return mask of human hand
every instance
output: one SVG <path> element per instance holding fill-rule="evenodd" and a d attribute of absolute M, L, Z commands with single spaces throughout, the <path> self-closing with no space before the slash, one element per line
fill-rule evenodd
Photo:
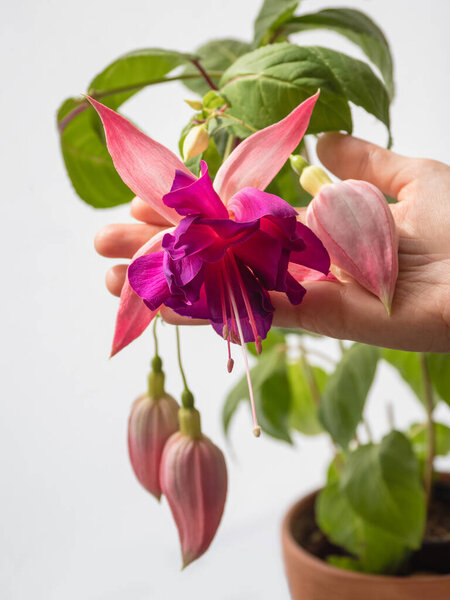
<path fill-rule="evenodd" d="M 342 179 L 360 179 L 368 181 L 399 201 L 391 207 L 400 237 L 399 254 L 399 274 L 390 318 L 378 299 L 353 281 L 341 282 L 302 282 L 308 291 L 302 303 L 297 306 L 290 305 L 283 293 L 270 293 L 275 308 L 274 325 L 285 327 L 298 327 L 328 336 L 406 350 L 443 352 L 450 351 L 450 223 L 450 167 L 436 161 L 407 158 L 353 137 L 339 134 L 327 134 L 320 138 L 317 149 L 319 157 L 327 168 Z M 113 258 L 131 258 L 135 251 L 153 235 L 169 224 L 140 199 L 134 199 L 131 206 L 131 215 L 144 223 L 110 225 L 102 229 L 96 237 L 96 249 L 100 254 Z M 119 295 L 126 273 L 127 265 L 121 264 L 109 269 L 106 279 L 107 288 L 115 295 Z M 180 318 L 167 308 L 162 310 L 163 317 L 170 322 L 193 323 L 191 319 Z"/>

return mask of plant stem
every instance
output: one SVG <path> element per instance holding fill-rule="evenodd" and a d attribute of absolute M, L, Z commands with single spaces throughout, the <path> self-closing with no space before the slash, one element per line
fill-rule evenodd
<path fill-rule="evenodd" d="M 429 373 L 426 355 L 425 353 L 420 353 L 420 361 L 425 398 L 425 404 L 427 416 L 427 434 L 426 438 L 427 446 L 424 471 L 424 484 L 426 499 L 426 505 L 429 507 L 432 494 L 433 472 L 433 467 L 435 452 L 435 432 L 433 418 L 434 405 L 433 396 L 433 391 Z"/>
<path fill-rule="evenodd" d="M 181 354 L 181 347 L 179 330 L 179 326 L 176 326 L 177 355 L 179 367 L 183 382 L 184 388 L 181 399 L 182 401 L 182 406 L 185 408 L 194 408 L 194 399 L 193 395 L 188 386 L 184 370 L 182 365 Z"/>
<path fill-rule="evenodd" d="M 158 344 L 158 340 L 157 336 L 156 329 L 158 318 L 159 315 L 157 314 L 154 319 L 153 330 L 153 335 L 155 347 L 155 357 L 158 357 L 159 359 Z"/>
<path fill-rule="evenodd" d="M 321 399 L 320 391 L 317 385 L 313 370 L 307 359 L 307 355 L 305 349 L 302 344 L 299 345 L 300 353 L 300 357 L 302 365 L 304 369 L 308 385 L 313 399 L 316 405 L 319 406 Z"/>
<path fill-rule="evenodd" d="M 311 163 L 310 155 L 307 144 L 305 137 L 303 140 L 303 144 L 300 155 L 307 161 L 310 165 Z"/>
<path fill-rule="evenodd" d="M 224 152 L 223 161 L 227 159 L 231 152 L 233 148 L 235 137 L 231 132 L 228 136 Z"/>
<path fill-rule="evenodd" d="M 345 345 L 344 345 L 342 340 L 338 339 L 338 344 L 342 355 L 343 354 L 344 354 L 346 350 Z"/>
<path fill-rule="evenodd" d="M 223 113 L 222 115 L 221 113 L 221 117 L 230 119 L 235 121 L 242 126 L 245 127 L 254 133 L 258 131 L 258 130 L 249 125 L 243 121 L 227 113 Z"/>
<path fill-rule="evenodd" d="M 205 80 L 207 84 L 211 87 L 212 90 L 217 90 L 219 89 L 214 83 L 210 77 L 210 76 L 205 70 L 197 59 L 195 59 L 191 61 L 194 66 L 198 69 L 201 75 Z"/>
<path fill-rule="evenodd" d="M 180 80 L 197 79 L 203 76 L 202 74 L 184 74 L 172 77 L 165 77 L 144 82 L 138 84 L 120 87 L 109 90 L 89 90 L 89 95 L 98 100 L 117 94 L 137 91 L 149 86 L 161 83 L 176 81 Z M 91 106 L 86 99 L 80 99 L 80 104 L 65 116 L 58 124 L 59 133 L 62 133 L 67 125 L 79 114 Z M 212 76 L 220 76 L 222 72 L 213 72 Z"/>

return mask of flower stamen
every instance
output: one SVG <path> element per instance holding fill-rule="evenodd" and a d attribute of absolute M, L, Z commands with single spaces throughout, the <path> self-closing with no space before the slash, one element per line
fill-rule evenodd
<path fill-rule="evenodd" d="M 235 317 L 240 340 L 242 348 L 243 356 L 246 372 L 248 386 L 250 398 L 252 415 L 254 428 L 253 429 L 253 433 L 255 437 L 259 437 L 261 433 L 261 429 L 258 423 L 255 404 L 252 384 L 246 348 L 244 341 L 244 337 L 240 320 L 236 302 L 230 281 L 227 276 L 226 282 L 232 307 L 232 313 Z"/>

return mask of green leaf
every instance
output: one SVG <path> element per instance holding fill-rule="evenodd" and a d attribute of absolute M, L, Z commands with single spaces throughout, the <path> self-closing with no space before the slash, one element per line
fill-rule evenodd
<path fill-rule="evenodd" d="M 353 344 L 344 354 L 336 369 L 329 377 L 323 393 L 319 413 L 320 419 L 325 428 L 331 435 L 336 442 L 345 448 L 354 436 L 357 426 L 361 419 L 366 399 L 371 387 L 374 378 L 379 357 L 379 349 L 374 347 L 361 344 Z"/>
<path fill-rule="evenodd" d="M 392 573 L 396 571 L 408 556 L 409 550 L 405 545 L 387 532 L 370 524 L 355 512 L 340 485 L 340 477 L 334 461 L 330 466 L 326 485 L 319 494 L 316 501 L 316 517 L 319 526 L 331 542 L 343 548 L 359 559 L 347 557 L 335 557 L 345 560 L 343 562 L 327 557 L 327 562 L 341 568 L 372 573 Z"/>
<path fill-rule="evenodd" d="M 200 63 L 207 73 L 222 73 L 240 56 L 251 50 L 251 45 L 246 42 L 235 39 L 220 39 L 210 41 L 197 48 L 196 53 Z M 184 80 L 184 85 L 192 91 L 201 96 L 203 96 L 212 89 L 203 78 L 190 80 Z M 187 65 L 183 72 L 184 75 L 192 75 L 198 72 L 194 65 Z M 211 79 L 217 87 L 221 75 L 211 75 Z"/>
<path fill-rule="evenodd" d="M 314 398 L 314 388 L 311 386 L 316 386 L 317 391 L 320 395 L 324 390 L 328 375 L 322 368 L 310 366 L 314 382 L 309 381 L 310 374 L 306 372 L 306 366 L 300 359 L 297 362 L 289 364 L 287 368 L 287 373 L 291 391 L 292 405 L 291 403 L 290 426 L 293 428 L 306 435 L 316 435 L 324 432 L 318 417 L 318 411 L 320 398 Z"/>
<path fill-rule="evenodd" d="M 425 405 L 425 391 L 420 361 L 420 357 L 418 353 L 387 349 L 382 349 L 382 358 L 394 367 L 402 378 L 410 387 L 416 395 L 419 400 Z"/>
<path fill-rule="evenodd" d="M 256 18 L 254 26 L 254 43 L 256 47 L 261 44 L 269 43 L 271 38 L 279 27 L 291 18 L 299 4 L 300 0 L 264 0 L 263 4 Z"/>
<path fill-rule="evenodd" d="M 277 344 L 265 353 L 261 354 L 256 365 L 250 371 L 254 393 L 258 392 L 265 381 L 273 374 L 285 370 L 286 358 L 286 346 L 283 344 Z M 241 401 L 249 399 L 247 380 L 245 374 L 229 393 L 226 397 L 222 412 L 222 422 L 225 433 L 228 433 L 231 420 Z"/>
<path fill-rule="evenodd" d="M 273 437 L 292 444 L 292 440 L 289 431 L 289 418 L 291 406 L 291 392 L 285 368 L 276 372 L 266 378 L 255 394 L 255 404 L 259 423 L 263 431 Z"/>
<path fill-rule="evenodd" d="M 359 46 L 366 55 L 379 69 L 383 77 L 390 98 L 394 98 L 393 62 L 388 42 L 381 29 L 365 14 L 357 10 L 346 8 L 339 8 L 335 9 L 326 9 L 315 13 L 303 15 L 291 18 L 281 29 L 287 35 L 308 30 L 325 28 L 339 33 Z"/>
<path fill-rule="evenodd" d="M 382 121 L 389 130 L 389 99 L 384 85 L 367 64 L 341 53 L 321 47 L 302 47 L 286 43 L 282 43 L 261 48 L 242 56 L 224 73 L 220 82 L 220 94 L 225 97 L 232 107 L 227 112 L 256 129 L 262 129 L 283 118 L 300 103 L 320 88 L 321 92 L 312 115 L 308 133 L 316 133 L 339 130 L 352 131 L 352 120 L 348 101 L 360 106 Z M 250 132 L 241 132 L 246 136 Z"/>
<path fill-rule="evenodd" d="M 85 100 L 72 98 L 65 101 L 58 111 L 58 121 L 62 154 L 71 181 L 78 195 L 86 202 L 97 208 L 105 208 L 129 202 L 135 194 L 122 182 L 115 169 L 106 147 L 103 130 L 99 119 L 94 109 L 88 106 Z M 175 68 L 190 61 L 192 56 L 178 52 L 158 49 L 146 49 L 122 55 L 94 78 L 88 87 L 89 93 L 111 108 L 115 109 L 145 86 L 165 81 L 165 76 Z"/>
<path fill-rule="evenodd" d="M 428 432 L 426 424 L 418 424 L 416 423 L 411 426 L 408 432 L 408 435 L 412 444 L 414 452 L 419 460 L 419 461 L 423 461 L 427 453 Z M 435 456 L 447 456 L 450 452 L 450 427 L 442 423 L 434 422 L 435 442 Z"/>
<path fill-rule="evenodd" d="M 420 548 L 425 527 L 425 496 L 421 481 L 418 461 L 406 436 L 399 432 L 393 431 L 383 439 L 379 445 L 371 444 L 360 446 L 349 455 L 342 474 L 342 488 L 354 511 L 370 524 L 383 530 L 403 544 L 413 549 Z"/>
<path fill-rule="evenodd" d="M 326 557 L 327 563 L 335 567 L 345 570 L 356 572 L 363 572 L 362 566 L 358 561 L 347 556 L 335 555 L 330 555 Z"/>
<path fill-rule="evenodd" d="M 266 189 L 266 192 L 271 193 L 280 197 L 293 206 L 307 206 L 313 197 L 300 185 L 299 178 L 293 170 L 288 160 Z"/>
<path fill-rule="evenodd" d="M 450 354 L 433 354 L 427 354 L 427 361 L 430 379 L 435 389 L 441 398 L 450 406 Z"/>

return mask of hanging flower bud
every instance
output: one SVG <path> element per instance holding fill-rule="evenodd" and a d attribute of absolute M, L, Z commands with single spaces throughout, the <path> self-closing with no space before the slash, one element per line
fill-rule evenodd
<path fill-rule="evenodd" d="M 185 162 L 197 156 L 206 150 L 209 144 L 209 136 L 205 126 L 203 125 L 199 125 L 192 128 L 185 137 L 183 145 L 183 156 Z"/>
<path fill-rule="evenodd" d="M 300 179 L 302 186 L 315 197 L 307 208 L 306 223 L 321 240 L 335 265 L 348 273 L 362 286 L 380 298 L 389 315 L 398 274 L 398 234 L 389 206 L 382 193 L 373 185 L 365 181 L 351 180 L 333 183 L 319 167 L 308 167 L 303 172 Z"/>
<path fill-rule="evenodd" d="M 149 388 L 148 393 L 141 396 L 134 403 L 130 414 L 128 426 L 128 444 L 130 460 L 135 474 L 142 486 L 159 500 L 161 495 L 160 474 L 160 464 L 164 447 L 169 437 L 178 430 L 178 412 L 179 406 L 175 399 L 164 391 L 164 372 L 152 371 L 149 375 Z"/>
<path fill-rule="evenodd" d="M 184 567 L 202 555 L 208 548 L 218 528 L 223 513 L 227 490 L 227 472 L 224 456 L 220 449 L 201 433 L 200 416 L 195 408 L 181 408 L 179 412 L 180 431 L 171 436 L 165 446 L 162 458 L 160 476 L 162 490 L 168 500 L 179 534 Z"/>

